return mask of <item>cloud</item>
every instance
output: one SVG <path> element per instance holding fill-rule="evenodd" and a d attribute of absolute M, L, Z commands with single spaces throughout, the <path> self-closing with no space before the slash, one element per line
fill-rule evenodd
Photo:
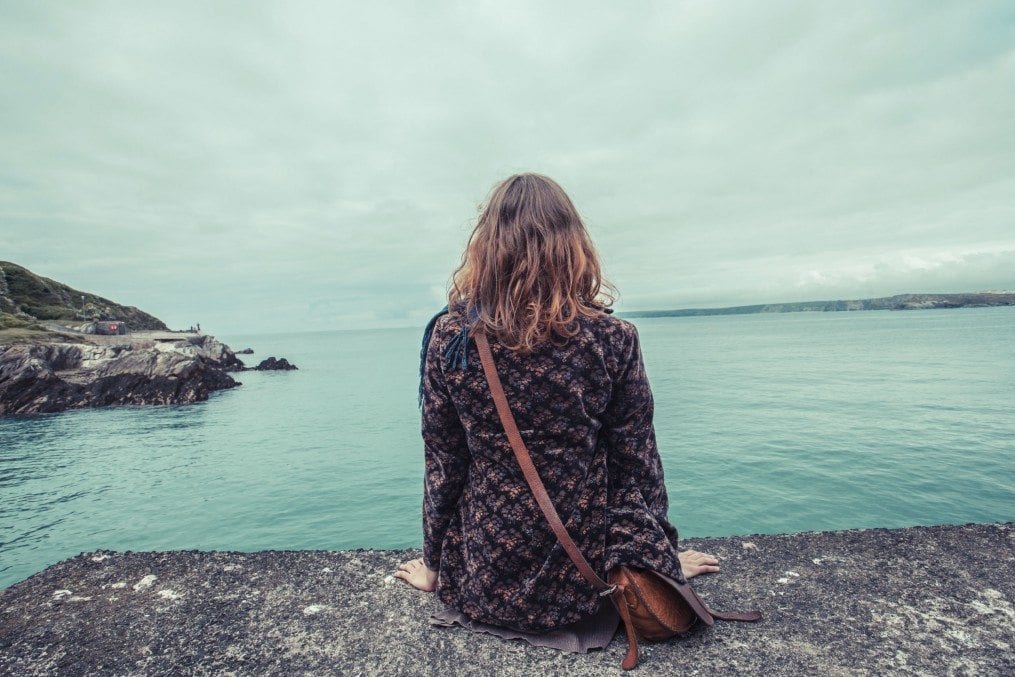
<path fill-rule="evenodd" d="M 278 321 L 320 329 L 424 322 L 437 307 L 481 201 L 494 182 L 517 170 L 544 171 L 562 182 L 586 218 L 625 308 L 728 304 L 918 291 L 1015 287 L 1008 264 L 1015 247 L 1015 144 L 1010 121 L 1015 118 L 1015 12 L 1009 3 L 656 3 L 637 6 L 485 2 L 365 5 L 298 3 L 282 5 L 32 3 L 6 6 L 0 29 L 0 83 L 7 94 L 0 116 L 0 165 L 0 247 L 5 257 L 72 285 L 145 308 L 172 324 L 232 332 L 270 330 Z"/>

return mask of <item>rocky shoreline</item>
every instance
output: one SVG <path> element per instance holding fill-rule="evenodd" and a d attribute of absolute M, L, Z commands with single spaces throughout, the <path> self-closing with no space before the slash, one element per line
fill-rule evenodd
<path fill-rule="evenodd" d="M 401 561 L 419 556 L 419 551 L 359 550 L 355 551 L 175 552 L 89 552 L 61 562 L 0 593 L 0 674 L 238 674 L 469 675 L 617 675 L 626 644 L 620 633 L 605 651 L 574 655 L 452 628 L 433 628 L 426 619 L 440 603 L 389 575 Z M 643 645 L 642 664 L 633 674 L 961 674 L 1000 675 L 1015 672 L 1015 526 L 1009 523 L 690 539 L 682 545 L 715 553 L 721 558 L 723 573 L 696 581 L 700 594 L 716 609 L 759 608 L 766 617 L 758 624 L 720 623 L 665 643 Z"/>
<path fill-rule="evenodd" d="M 151 404 L 180 404 L 207 400 L 211 392 L 240 386 L 231 373 L 245 370 L 296 369 L 285 360 L 270 358 L 256 367 L 247 367 L 228 346 L 209 335 L 182 333 L 178 338 L 171 332 L 140 332 L 136 335 L 102 336 L 50 331 L 33 339 L 0 344 L 0 416 L 51 413 L 75 408 Z"/>

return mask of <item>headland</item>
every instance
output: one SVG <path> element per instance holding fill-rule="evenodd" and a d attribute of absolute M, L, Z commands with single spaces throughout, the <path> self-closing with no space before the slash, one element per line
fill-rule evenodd
<path fill-rule="evenodd" d="M 241 385 L 230 373 L 247 370 L 289 370 L 297 368 L 286 360 L 269 357 L 256 367 L 247 367 L 227 345 L 198 330 L 173 331 L 161 320 L 132 306 L 125 306 L 38 275 L 25 268 L 9 262 L 0 262 L 0 416 L 50 413 L 77 408 L 121 405 L 180 404 L 207 400 L 211 392 Z"/>
<path fill-rule="evenodd" d="M 935 294 L 919 293 L 899 294 L 894 296 L 862 299 L 793 302 L 783 302 L 727 307 L 670 309 L 627 311 L 618 314 L 624 318 L 676 317 L 807 312 L 838 312 L 890 310 L 894 311 L 1015 306 L 1015 292 L 1005 291 L 989 291 L 985 292 Z"/>

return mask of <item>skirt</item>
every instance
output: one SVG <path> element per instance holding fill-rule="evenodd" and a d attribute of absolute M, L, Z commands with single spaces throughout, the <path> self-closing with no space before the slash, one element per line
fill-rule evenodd
<path fill-rule="evenodd" d="M 620 617 L 611 601 L 605 598 L 596 613 L 573 623 L 547 632 L 526 632 L 473 620 L 458 610 L 450 607 L 431 614 L 430 623 L 435 626 L 450 627 L 456 624 L 474 632 L 491 634 L 506 640 L 515 639 L 523 640 L 534 646 L 549 647 L 572 653 L 586 653 L 593 649 L 602 649 L 609 645 L 621 624 Z"/>

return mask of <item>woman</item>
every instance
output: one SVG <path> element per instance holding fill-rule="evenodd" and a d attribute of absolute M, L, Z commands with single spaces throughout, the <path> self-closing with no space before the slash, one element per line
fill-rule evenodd
<path fill-rule="evenodd" d="M 425 460 L 423 558 L 403 563 L 394 575 L 423 591 L 434 591 L 447 608 L 430 618 L 437 625 L 459 624 L 472 629 L 572 651 L 606 647 L 620 623 L 615 608 L 588 585 L 555 538 L 528 487 L 501 426 L 472 336 L 482 329 L 488 333 L 494 358 L 512 411 L 541 478 L 566 528 L 594 569 L 602 576 L 618 563 L 651 568 L 679 580 L 719 569 L 715 557 L 693 551 L 677 553 L 677 530 L 667 519 L 668 499 L 652 421 L 653 401 L 635 326 L 611 315 L 612 288 L 601 276 L 598 254 L 571 200 L 556 182 L 539 174 L 519 174 L 498 183 L 488 199 L 453 278 L 446 308 L 430 321 L 422 344 L 420 393 Z"/>

